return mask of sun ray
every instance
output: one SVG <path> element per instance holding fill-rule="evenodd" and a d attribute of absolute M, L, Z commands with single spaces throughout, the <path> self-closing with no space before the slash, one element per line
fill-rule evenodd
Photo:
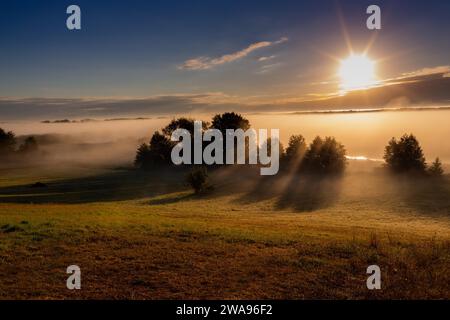
<path fill-rule="evenodd" d="M 337 13 L 339 21 L 341 27 L 341 31 L 345 41 L 347 47 L 349 52 L 352 54 L 353 54 L 353 50 L 349 34 L 346 27 L 345 21 L 342 10 L 341 9 L 338 5 L 337 8 Z"/>

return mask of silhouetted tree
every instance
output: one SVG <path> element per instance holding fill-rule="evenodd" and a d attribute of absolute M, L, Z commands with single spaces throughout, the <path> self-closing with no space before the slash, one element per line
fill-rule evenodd
<path fill-rule="evenodd" d="M 301 168 L 309 173 L 324 174 L 339 174 L 343 173 L 347 165 L 346 152 L 345 147 L 333 137 L 327 137 L 323 139 L 317 136 L 310 145 L 305 154 Z"/>
<path fill-rule="evenodd" d="M 215 115 L 212 120 L 211 127 L 212 128 L 220 130 L 225 135 L 226 129 L 243 129 L 244 131 L 250 128 L 250 124 L 248 120 L 241 115 L 234 112 L 225 112 L 227 113 L 219 114 Z"/>
<path fill-rule="evenodd" d="M 442 165 L 442 164 L 439 158 L 436 158 L 435 160 L 427 170 L 429 174 L 433 177 L 440 177 L 443 175 L 444 171 Z"/>
<path fill-rule="evenodd" d="M 159 133 L 159 131 L 156 131 L 152 137 L 150 141 L 149 148 L 150 152 L 154 154 L 157 159 L 157 162 L 162 163 L 171 163 L 171 156 L 170 158 L 172 148 L 174 144 L 170 139 L 170 137 L 168 137 Z"/>
<path fill-rule="evenodd" d="M 194 190 L 196 194 L 200 193 L 204 191 L 208 188 L 208 173 L 206 167 L 202 166 L 200 167 L 195 167 L 190 171 L 186 177 L 186 181 Z"/>
<path fill-rule="evenodd" d="M 270 136 L 261 146 L 261 147 L 264 151 L 266 147 L 267 148 L 269 158 L 272 154 L 272 139 Z M 284 155 L 285 153 L 283 144 L 279 141 L 278 140 L 279 146 L 279 156 L 280 158 L 284 157 Z"/>
<path fill-rule="evenodd" d="M 194 134 L 194 124 L 195 120 L 188 118 L 182 117 L 177 119 L 173 119 L 167 126 L 162 129 L 163 134 L 169 138 L 176 129 L 185 129 L 190 132 L 191 136 L 192 135 Z M 202 122 L 202 129 L 205 130 L 208 128 L 208 122 Z"/>
<path fill-rule="evenodd" d="M 172 148 L 174 144 L 169 138 L 162 134 L 157 130 L 153 135 L 151 139 L 149 144 L 141 144 L 138 149 L 136 154 L 135 161 L 135 165 L 141 168 L 148 168 L 154 165 L 170 164 L 171 160 L 170 156 Z"/>
<path fill-rule="evenodd" d="M 135 166 L 142 168 L 147 168 L 152 163 L 151 154 L 149 149 L 149 145 L 146 143 L 142 143 L 138 148 L 136 154 L 134 162 Z"/>
<path fill-rule="evenodd" d="M 303 159 L 307 148 L 305 140 L 303 136 L 301 135 L 294 135 L 290 137 L 289 141 L 288 146 L 285 153 L 284 160 L 290 165 L 292 164 L 299 165 Z"/>
<path fill-rule="evenodd" d="M 230 129 L 234 130 L 241 129 L 245 131 L 249 129 L 250 125 L 249 121 L 241 115 L 234 112 L 228 112 L 221 114 L 217 114 L 212 118 L 211 128 L 220 130 L 223 136 L 223 162 L 225 163 L 226 156 L 227 152 L 226 146 L 227 134 L 226 130 Z M 246 138 L 246 159 L 248 159 L 248 142 Z M 235 149 L 235 161 L 237 156 Z"/>
<path fill-rule="evenodd" d="M 5 132 L 4 130 L 0 128 L 0 157 L 4 156 L 8 156 L 13 153 L 14 153 L 16 146 L 16 142 L 17 144 L 16 138 L 13 132 L 9 131 L 10 132 Z"/>
<path fill-rule="evenodd" d="M 163 134 L 165 135 L 168 140 L 170 140 L 172 134 L 175 130 L 180 129 L 184 129 L 188 131 L 191 135 L 191 163 L 195 162 L 194 161 L 194 124 L 195 120 L 193 119 L 181 117 L 177 119 L 173 119 L 167 126 L 162 129 Z M 208 127 L 209 123 L 207 122 L 202 122 L 202 131 L 204 131 L 209 128 Z"/>
<path fill-rule="evenodd" d="M 397 141 L 396 137 L 391 139 L 385 149 L 384 159 L 388 168 L 397 173 L 406 172 L 411 172 L 424 173 L 426 169 L 426 161 L 421 147 L 418 141 L 414 135 L 410 134 L 409 135 L 405 134 Z"/>
<path fill-rule="evenodd" d="M 28 155 L 37 151 L 38 151 L 38 144 L 36 140 L 33 136 L 29 136 L 31 137 L 27 137 L 24 142 L 19 148 L 18 153 L 24 155 Z"/>

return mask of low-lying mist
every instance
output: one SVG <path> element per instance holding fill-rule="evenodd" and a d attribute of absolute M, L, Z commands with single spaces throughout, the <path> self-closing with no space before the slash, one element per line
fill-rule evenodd
<path fill-rule="evenodd" d="M 334 136 L 345 145 L 348 156 L 362 156 L 372 159 L 382 159 L 385 145 L 393 136 L 398 137 L 405 133 L 414 133 L 421 144 L 429 163 L 439 156 L 443 162 L 448 164 L 450 159 L 450 127 L 447 122 L 450 117 L 450 110 L 434 110 L 432 111 L 408 111 L 368 113 L 360 112 L 355 113 L 311 114 L 253 114 L 245 115 L 250 121 L 253 128 L 280 129 L 281 141 L 285 147 L 290 136 L 294 134 L 302 134 L 309 143 L 316 135 L 325 136 Z M 137 147 L 143 142 L 148 142 L 153 132 L 165 126 L 171 119 L 171 117 L 134 120 L 95 121 L 60 123 L 43 123 L 38 121 L 4 122 L 0 124 L 3 129 L 12 131 L 21 139 L 32 134 L 39 141 L 40 155 L 29 160 L 35 165 L 75 164 L 89 166 L 119 166 L 132 164 Z M 212 115 L 189 116 L 197 120 L 210 121 Z"/>

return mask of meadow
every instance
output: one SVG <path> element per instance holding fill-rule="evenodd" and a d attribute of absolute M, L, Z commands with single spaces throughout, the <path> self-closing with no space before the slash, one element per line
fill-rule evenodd
<path fill-rule="evenodd" d="M 303 176 L 280 174 L 273 177 L 261 177 L 257 170 L 235 166 L 211 171 L 211 179 L 214 189 L 203 195 L 195 195 L 184 183 L 184 170 L 156 171 L 139 171 L 127 168 L 96 168 L 34 167 L 0 170 L 0 299 L 6 299 L 265 299 L 450 299 L 450 181 L 448 176 L 438 182 L 425 179 L 398 178 L 387 175 L 380 169 L 378 163 L 350 161 L 349 169 L 342 178 L 324 179 Z M 380 265 L 382 275 L 382 290 L 366 289 L 366 267 L 372 264 Z M 82 290 L 66 289 L 66 267 L 73 264 L 79 265 L 82 272 Z"/>
<path fill-rule="evenodd" d="M 0 300 L 107 299 L 217 299 L 358 299 L 450 299 L 450 36 L 450 1 L 383 0 L 372 6 L 365 1 L 194 1 L 133 1 L 82 1 L 68 7 L 56 1 L 27 1 L 27 11 L 19 1 L 3 1 L 0 93 Z M 367 284 L 374 266 L 381 269 L 381 289 L 371 290 Z M 78 266 L 81 270 L 81 288 L 71 288 L 67 281 Z M 244 129 L 249 139 L 240 138 Z M 253 128 L 259 134 L 254 142 Z"/>

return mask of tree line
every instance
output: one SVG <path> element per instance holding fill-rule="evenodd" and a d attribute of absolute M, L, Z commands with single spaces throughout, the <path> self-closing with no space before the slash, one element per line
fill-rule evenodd
<path fill-rule="evenodd" d="M 387 146 L 385 147 L 384 158 L 386 165 L 393 173 L 404 173 L 424 175 L 427 174 L 435 177 L 442 176 L 444 172 L 441 161 L 438 156 L 431 165 L 427 164 L 422 148 L 416 137 L 412 134 L 405 134 L 399 139 L 393 138 L 389 141 Z"/>
<path fill-rule="evenodd" d="M 309 173 L 325 175 L 339 175 L 343 173 L 347 166 L 346 150 L 343 144 L 338 141 L 333 137 L 316 137 L 308 144 L 303 136 L 299 134 L 290 137 L 286 149 L 279 143 L 280 169 L 292 173 Z M 429 166 L 426 160 L 420 143 L 413 134 L 405 134 L 399 138 L 391 138 L 384 150 L 384 159 L 386 168 L 392 173 L 438 177 L 442 176 L 444 172 L 441 161 L 437 157 Z M 187 129 L 193 136 L 194 128 L 194 120 L 182 117 L 173 120 L 163 128 L 155 132 L 148 143 L 141 144 L 137 150 L 134 163 L 137 168 L 146 169 L 164 166 L 172 166 L 171 151 L 176 142 L 171 141 L 170 137 L 176 129 Z M 40 149 L 34 136 L 30 136 L 23 139 L 18 139 L 13 132 L 0 129 L 0 159 L 21 159 L 34 154 Z M 212 129 L 218 129 L 225 135 L 226 129 L 236 129 L 248 130 L 251 126 L 249 120 L 234 112 L 227 112 L 213 116 L 211 122 L 203 122 L 203 130 Z M 202 169 L 189 179 L 193 181 L 201 181 L 203 176 L 207 175 L 206 170 Z M 271 144 L 269 138 L 266 142 L 269 154 Z M 223 157 L 227 157 L 225 149 Z"/>
<path fill-rule="evenodd" d="M 11 131 L 6 131 L 0 127 L 0 158 L 3 159 L 16 158 L 17 156 L 21 157 L 30 155 L 38 151 L 38 144 L 36 140 L 33 136 L 26 137 L 20 145 L 16 135 Z"/>
<path fill-rule="evenodd" d="M 285 149 L 280 142 L 280 162 L 282 169 L 292 172 L 301 172 L 330 175 L 342 174 L 347 166 L 346 150 L 343 144 L 332 137 L 316 137 L 308 144 L 301 134 L 291 136 Z M 421 147 L 416 137 L 411 134 L 404 134 L 400 139 L 392 138 L 385 147 L 384 158 L 386 167 L 393 173 L 428 174 L 434 176 L 441 176 L 443 172 L 442 164 L 438 157 L 429 167 L 427 164 Z M 177 129 L 187 129 L 193 136 L 194 126 L 194 120 L 182 117 L 173 120 L 166 126 L 159 131 L 155 132 L 148 143 L 141 144 L 137 151 L 134 164 L 138 167 L 144 169 L 164 165 L 172 165 L 171 158 L 171 151 L 176 142 L 171 141 L 171 134 Z M 249 120 L 234 112 L 227 112 L 213 116 L 211 122 L 203 122 L 203 129 L 218 129 L 224 134 L 227 129 L 241 129 L 245 131 L 251 127 Z M 270 137 L 266 142 L 270 154 Z"/>
<path fill-rule="evenodd" d="M 299 171 L 306 171 L 315 173 L 334 174 L 339 174 L 343 172 L 347 164 L 345 147 L 333 137 L 317 137 L 307 146 L 305 139 L 300 135 L 295 135 L 290 138 L 288 147 L 285 150 L 281 142 L 279 151 L 281 163 L 286 167 L 293 167 Z M 172 165 L 171 156 L 171 151 L 176 142 L 171 141 L 171 135 L 177 129 L 185 129 L 193 135 L 194 127 L 194 119 L 182 118 L 174 119 L 165 127 L 160 131 L 156 131 L 151 138 L 149 143 L 144 143 L 140 145 L 137 151 L 135 159 L 135 165 L 140 168 L 144 169 L 162 165 Z M 203 122 L 203 130 L 212 129 L 216 129 L 220 131 L 225 135 L 227 129 L 237 130 L 238 129 L 247 130 L 251 127 L 249 121 L 241 115 L 233 112 L 226 112 L 228 113 L 218 114 L 213 117 L 211 123 L 207 122 Z M 269 155 L 271 145 L 270 138 L 266 142 Z M 223 157 L 226 158 L 226 148 Z"/>

